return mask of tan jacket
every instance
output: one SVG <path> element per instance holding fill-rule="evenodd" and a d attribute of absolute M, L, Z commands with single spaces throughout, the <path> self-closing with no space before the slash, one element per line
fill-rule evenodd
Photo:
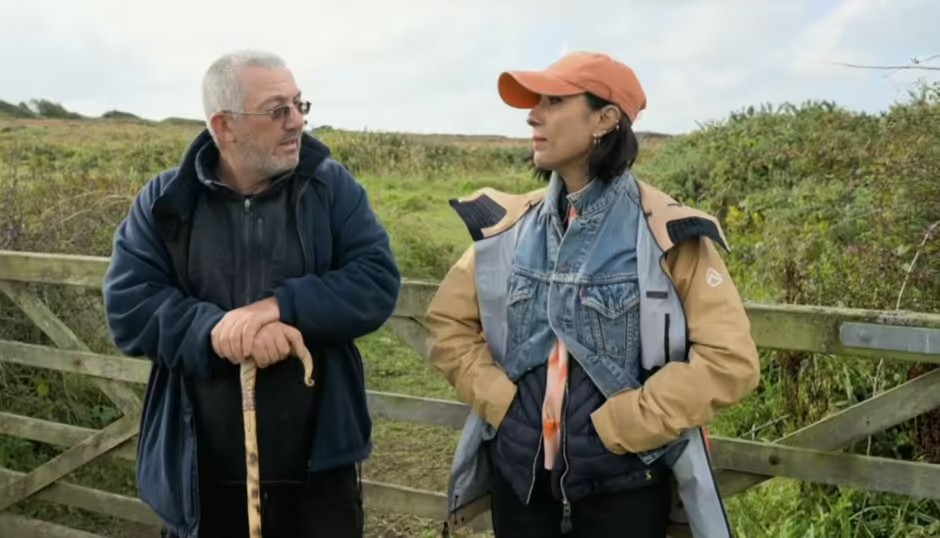
<path fill-rule="evenodd" d="M 666 253 L 663 268 L 675 285 L 685 310 L 690 344 L 688 362 L 669 362 L 639 389 L 624 391 L 613 396 L 592 415 L 596 431 L 608 450 L 618 454 L 654 449 L 676 439 L 684 428 L 708 425 L 717 410 L 739 401 L 757 386 L 760 374 L 758 355 L 743 304 L 714 243 L 703 237 L 673 245 L 667 230 L 667 222 L 693 216 L 717 222 L 713 217 L 678 203 L 667 195 L 639 181 L 643 211 L 656 240 Z M 515 395 L 516 387 L 494 360 L 484 339 L 475 289 L 473 250 L 471 246 L 444 277 L 427 313 L 429 360 L 457 390 L 458 397 L 495 428 L 499 426 Z M 521 195 L 505 194 L 489 188 L 472 194 L 469 199 L 485 194 L 505 208 L 506 214 L 499 223 L 483 231 L 486 238 L 512 227 L 529 209 L 544 200 L 544 189 Z"/>

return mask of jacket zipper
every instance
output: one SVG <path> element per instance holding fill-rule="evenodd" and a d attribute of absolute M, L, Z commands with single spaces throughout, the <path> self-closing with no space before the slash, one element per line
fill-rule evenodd
<path fill-rule="evenodd" d="M 308 184 L 306 181 L 300 187 L 297 193 L 295 201 L 294 219 L 298 234 L 299 242 L 300 240 L 302 254 L 304 258 L 304 262 L 305 272 L 308 273 L 313 271 L 308 254 L 303 232 L 299 216 L 300 214 L 300 202 L 302 195 Z"/>
<path fill-rule="evenodd" d="M 259 247 L 264 244 L 264 224 L 263 211 L 255 221 L 255 240 L 254 244 L 257 250 L 255 258 L 260 261 L 262 251 Z M 259 263 L 257 267 L 258 271 L 257 289 L 259 293 L 264 291 L 267 285 L 266 263 Z"/>
<path fill-rule="evenodd" d="M 528 506 L 530 504 L 533 493 L 536 480 L 537 467 L 540 460 L 540 458 L 544 436 L 542 433 L 539 438 L 539 443 L 537 447 L 536 454 L 533 460 L 532 469 L 532 476 L 525 504 Z"/>
<path fill-rule="evenodd" d="M 685 356 L 684 356 L 678 360 L 687 360 L 689 343 L 688 334 L 688 319 L 686 314 L 684 305 L 679 302 L 684 321 L 684 330 L 686 336 L 686 340 L 684 343 Z M 659 263 L 659 267 L 666 275 L 670 275 L 665 266 L 666 256 L 667 256 L 665 252 L 660 256 Z M 666 279 L 669 283 L 674 295 L 678 296 L 678 289 L 671 276 Z M 671 362 L 671 356 L 667 351 L 664 364 Z M 668 339 L 668 329 L 665 337 Z"/>
<path fill-rule="evenodd" d="M 565 384 L 565 397 L 563 406 L 561 430 L 562 452 L 565 468 L 559 481 L 559 485 L 562 496 L 563 512 L 561 524 L 561 533 L 568 534 L 572 531 L 573 527 L 571 519 L 571 504 L 567 497 L 565 487 L 565 480 L 570 468 L 567 453 L 567 410 L 569 402 L 569 383 L 566 377 Z"/>
<path fill-rule="evenodd" d="M 245 261 L 246 280 L 245 293 L 243 300 L 244 305 L 250 304 L 252 297 L 252 273 L 251 268 L 253 263 L 252 256 L 253 252 L 251 238 L 251 198 L 247 197 L 244 200 L 244 220 L 243 243 L 244 254 L 247 258 Z"/>
<path fill-rule="evenodd" d="M 664 355 L 665 363 L 670 362 L 670 342 L 669 338 L 670 324 L 670 314 L 666 312 L 665 317 L 664 346 Z"/>
<path fill-rule="evenodd" d="M 303 194 L 308 184 L 307 182 L 303 182 L 298 189 L 294 202 L 294 221 L 298 236 L 304 261 L 304 273 L 310 273 L 314 271 L 308 253 L 300 218 L 300 202 Z M 316 470 L 313 459 L 313 450 L 307 458 L 307 468 L 310 473 Z M 299 177 L 295 176 L 294 181 L 302 181 Z"/>

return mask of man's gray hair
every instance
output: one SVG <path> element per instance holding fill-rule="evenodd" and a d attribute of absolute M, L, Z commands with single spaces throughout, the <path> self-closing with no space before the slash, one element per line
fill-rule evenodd
<path fill-rule="evenodd" d="M 225 54 L 212 63 L 205 74 L 203 82 L 203 105 L 207 124 L 212 115 L 220 111 L 228 110 L 241 111 L 244 103 L 244 94 L 238 78 L 239 71 L 243 68 L 248 67 L 283 68 L 286 64 L 282 58 L 272 53 L 256 50 L 242 50 Z"/>

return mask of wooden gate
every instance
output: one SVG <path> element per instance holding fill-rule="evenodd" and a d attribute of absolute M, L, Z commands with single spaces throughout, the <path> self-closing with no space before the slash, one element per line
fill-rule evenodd
<path fill-rule="evenodd" d="M 121 412 L 121 416 L 99 431 L 0 411 L 0 433 L 68 448 L 58 456 L 25 474 L 0 468 L 0 536 L 23 537 L 95 538 L 92 534 L 42 521 L 20 517 L 3 511 L 26 498 L 36 498 L 155 527 L 159 524 L 151 510 L 138 499 L 72 484 L 65 480 L 71 472 L 103 456 L 133 460 L 141 405 L 140 390 L 150 372 L 150 361 L 92 352 L 29 288 L 28 284 L 54 284 L 100 289 L 107 264 L 107 258 L 0 251 L 0 288 L 48 337 L 55 347 L 0 340 L 0 361 L 88 376 Z M 922 498 L 940 499 L 940 465 L 843 453 L 841 448 L 940 407 L 940 369 L 935 369 L 771 443 L 717 437 L 712 439 L 713 464 L 723 493 L 731 496 L 775 477 L 787 477 L 805 481 L 907 495 Z M 874 360 L 895 359 L 940 364 L 940 315 L 816 307 L 747 304 L 755 341 L 763 348 L 845 355 Z M 369 391 L 371 412 L 387 419 L 460 428 L 469 409 L 462 403 Z M 445 517 L 446 503 L 443 493 L 369 481 L 365 482 L 366 509 L 407 513 L 439 520 Z M 437 283 L 405 281 L 399 303 L 388 327 L 420 355 L 425 356 L 422 318 Z M 479 517 L 472 526 L 486 529 L 489 518 Z"/>

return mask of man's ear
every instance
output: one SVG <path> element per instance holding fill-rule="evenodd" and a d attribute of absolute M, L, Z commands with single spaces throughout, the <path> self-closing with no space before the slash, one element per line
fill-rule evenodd
<path fill-rule="evenodd" d="M 210 118 L 210 124 L 212 128 L 212 131 L 220 142 L 232 142 L 234 139 L 234 132 L 231 123 L 231 118 L 223 112 L 215 112 Z"/>

